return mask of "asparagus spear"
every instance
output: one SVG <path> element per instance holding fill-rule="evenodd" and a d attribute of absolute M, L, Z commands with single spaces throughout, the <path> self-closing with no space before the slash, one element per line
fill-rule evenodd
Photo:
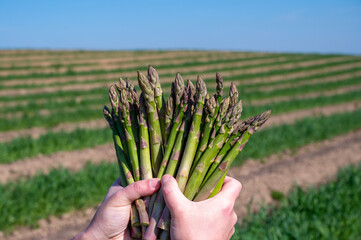
<path fill-rule="evenodd" d="M 172 152 L 173 148 L 180 126 L 181 125 L 183 121 L 183 117 L 187 110 L 188 102 L 188 98 L 187 91 L 184 91 L 183 97 L 179 111 L 176 118 L 174 119 L 171 131 L 169 135 L 168 140 L 165 146 L 165 150 L 163 158 L 162 163 L 159 169 L 157 178 L 161 179 L 166 168 L 169 160 L 169 158 Z"/>
<path fill-rule="evenodd" d="M 232 111 L 228 111 L 227 115 L 218 135 L 216 137 L 212 143 L 208 145 L 207 149 L 204 154 L 203 154 L 189 180 L 185 189 L 184 194 L 188 199 L 192 200 L 195 195 L 207 172 L 215 157 L 222 147 L 225 141 L 228 137 L 230 132 L 232 132 L 235 124 L 241 116 L 242 108 L 242 101 L 238 101 L 240 102 L 232 108 Z"/>
<path fill-rule="evenodd" d="M 139 124 L 140 142 L 139 152 L 140 164 L 140 171 L 141 177 L 143 180 L 148 179 L 153 177 L 152 172 L 151 162 L 150 158 L 149 139 L 148 127 L 146 117 L 147 113 L 146 112 L 145 102 L 143 94 L 141 94 L 139 100 L 139 111 L 138 120 Z"/>
<path fill-rule="evenodd" d="M 114 125 L 119 134 L 122 144 L 122 148 L 124 152 L 124 153 L 127 157 L 128 161 L 129 159 L 129 154 L 128 147 L 126 141 L 124 129 L 120 122 L 119 113 L 119 109 L 118 107 L 119 103 L 118 99 L 119 101 L 118 95 L 114 87 L 114 85 L 111 85 L 109 89 L 109 93 L 108 94 L 112 108 L 112 114 L 111 114 Z"/>
<path fill-rule="evenodd" d="M 137 146 L 138 152 L 139 150 L 139 132 L 138 119 L 139 99 L 135 89 L 134 85 L 130 79 L 126 78 L 126 87 L 128 91 L 129 109 L 131 122 L 131 126 L 133 133 L 135 142 Z"/>
<path fill-rule="evenodd" d="M 173 94 L 171 94 L 168 99 L 166 104 L 165 111 L 165 137 L 163 140 L 165 144 L 166 142 L 172 127 L 172 123 L 174 110 L 174 99 Z"/>
<path fill-rule="evenodd" d="M 193 163 L 197 163 L 200 158 L 207 147 L 210 134 L 213 127 L 215 112 L 217 104 L 216 100 L 216 96 L 214 96 L 208 100 L 205 107 L 205 115 L 204 124 L 205 124 L 204 128 L 202 132 L 202 136 L 196 156 Z"/>
<path fill-rule="evenodd" d="M 163 140 L 164 139 L 166 138 L 165 123 L 164 113 L 165 109 L 165 101 L 162 94 L 162 90 L 160 82 L 158 73 L 156 71 L 153 67 L 149 65 L 148 70 L 148 76 L 149 80 L 153 86 L 154 90 L 154 95 L 157 109 L 161 128 L 162 136 Z"/>
<path fill-rule="evenodd" d="M 230 99 L 230 103 L 229 107 L 233 107 L 238 101 L 238 97 L 239 95 L 236 85 L 232 82 L 230 88 L 229 95 Z"/>
<path fill-rule="evenodd" d="M 207 91 L 206 86 L 203 80 L 198 76 L 197 80 L 195 97 L 196 99 L 196 106 L 194 110 L 193 117 L 190 127 L 185 145 L 181 162 L 178 170 L 176 179 L 179 187 L 182 192 L 184 191 L 188 178 L 190 170 L 197 147 L 197 143 L 199 138 L 199 133 L 200 123 L 202 116 L 204 101 Z M 159 227 L 165 230 L 169 229 L 170 215 L 169 209 L 166 206 L 162 213 L 158 226 Z"/>
<path fill-rule="evenodd" d="M 120 117 L 121 122 L 124 129 L 129 156 L 130 162 L 132 166 L 133 175 L 136 182 L 140 180 L 139 160 L 138 157 L 137 148 L 134 137 L 133 132 L 131 127 L 131 123 L 129 109 L 128 93 L 126 89 L 121 89 L 118 107 L 121 114 L 119 115 Z"/>
<path fill-rule="evenodd" d="M 172 156 L 167 166 L 166 170 L 166 174 L 168 174 L 174 176 L 177 170 L 179 164 L 179 160 L 182 156 L 183 150 L 184 149 L 187 138 L 188 133 L 192 120 L 193 109 L 191 108 L 191 104 L 192 106 L 194 100 L 190 99 L 188 103 L 187 116 L 185 120 L 183 122 L 178 133 L 176 142 L 173 149 Z M 164 229 L 162 230 L 167 230 L 169 226 L 169 219 L 163 218 L 161 218 L 157 226 L 159 228 Z M 192 98 L 192 94 L 190 89 L 189 93 L 190 92 L 189 96 Z M 162 194 L 162 196 L 163 206 L 164 208 L 164 199 Z"/>
<path fill-rule="evenodd" d="M 268 119 L 271 113 L 271 110 L 269 110 L 257 116 L 256 116 L 254 120 L 244 133 L 238 138 L 236 142 L 217 168 L 212 174 L 203 187 L 199 192 L 194 201 L 201 201 L 207 199 L 211 194 L 213 190 L 224 174 L 227 172 L 235 158 L 237 157 L 238 153 L 242 151 L 245 145 L 256 130 L 264 124 Z"/>
<path fill-rule="evenodd" d="M 209 139 L 209 143 L 211 143 L 214 139 L 215 138 L 219 128 L 220 128 L 222 121 L 227 112 L 227 111 L 229 108 L 230 98 L 228 97 L 224 99 L 221 102 L 218 115 L 217 116 L 214 123 L 212 133 Z"/>
<path fill-rule="evenodd" d="M 202 187 L 207 180 L 220 163 L 227 153 L 236 142 L 237 140 L 253 121 L 254 121 L 255 117 L 252 117 L 242 122 L 239 126 L 235 127 L 234 133 L 232 133 L 232 134 L 220 151 L 215 159 L 207 173 L 206 177 L 204 179 L 202 184 L 200 188 L 202 188 Z"/>
<path fill-rule="evenodd" d="M 188 178 L 190 170 L 195 154 L 197 147 L 200 134 L 200 127 L 203 110 L 205 95 L 206 97 L 207 91 L 206 86 L 202 78 L 199 75 L 197 79 L 196 90 L 197 104 L 196 111 L 193 116 L 193 120 L 189 131 L 185 148 L 180 167 L 179 168 L 176 179 L 179 187 L 182 192 L 184 191 Z"/>
<path fill-rule="evenodd" d="M 121 145 L 119 134 L 116 129 L 108 108 L 104 106 L 103 112 L 106 119 L 113 133 L 113 138 L 119 167 L 121 171 L 121 183 L 123 187 L 124 187 L 135 182 L 131 172 L 125 156 L 122 150 L 122 143 Z M 136 207 L 138 211 L 141 225 L 145 226 L 149 226 L 149 221 L 147 212 L 146 211 L 144 201 L 141 199 L 139 199 L 135 201 Z"/>
<path fill-rule="evenodd" d="M 157 175 L 162 159 L 163 155 L 162 146 L 163 146 L 161 130 L 158 114 L 156 110 L 156 107 L 154 95 L 154 91 L 150 83 L 146 77 L 142 73 L 138 71 L 138 82 L 141 89 L 143 93 L 145 101 L 147 107 L 148 119 L 148 124 L 150 136 L 150 141 L 151 159 L 153 171 L 153 175 Z"/>

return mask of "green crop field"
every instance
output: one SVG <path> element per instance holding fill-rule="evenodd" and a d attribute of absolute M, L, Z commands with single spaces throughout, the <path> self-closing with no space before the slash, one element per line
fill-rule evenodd
<path fill-rule="evenodd" d="M 337 169 L 361 162 L 361 148 L 361 57 L 346 55 L 197 51 L 42 51 L 38 50 L 20 51 L 0 51 L 0 239 L 40 239 L 44 231 L 49 238 L 61 231 L 69 239 L 90 221 L 96 207 L 102 200 L 108 188 L 117 177 L 118 172 L 111 134 L 103 117 L 102 108 L 108 101 L 108 87 L 120 77 L 128 77 L 134 81 L 137 91 L 136 70 L 145 72 L 150 63 L 159 73 L 165 97 L 169 96 L 172 82 L 178 71 L 184 78 L 195 82 L 197 75 L 202 76 L 211 95 L 216 91 L 215 76 L 217 71 L 223 75 L 225 95 L 229 92 L 231 82 L 235 83 L 243 103 L 242 120 L 268 109 L 273 110 L 270 122 L 256 134 L 238 157 L 229 174 L 244 183 L 236 209 L 240 221 L 233 239 L 356 239 L 360 237 L 359 210 L 361 168 L 352 166 L 340 171 L 337 176 Z M 283 183 L 290 183 L 285 187 L 264 187 L 261 175 L 279 172 Z M 300 164 L 300 171 L 309 172 L 317 171 L 318 181 L 300 174 L 286 174 L 293 164 Z M 262 201 L 266 206 L 245 215 L 244 208 Z M 74 214 L 80 220 L 69 229 L 66 218 Z M 304 186 L 314 186 L 308 191 L 290 185 L 297 182 L 302 182 Z M 253 181 L 254 185 L 250 186 L 246 184 Z"/>

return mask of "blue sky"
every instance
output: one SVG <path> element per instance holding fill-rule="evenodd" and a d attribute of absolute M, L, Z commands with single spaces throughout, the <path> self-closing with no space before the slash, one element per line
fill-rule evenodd
<path fill-rule="evenodd" d="M 361 54 L 361 1 L 350 0 L 346 1 L 310 1 L 306 0 L 302 1 L 225 1 L 117 1 L 113 0 L 103 1 L 9 1 L 0 0 L 0 48 L 36 48 L 59 49 L 209 49 L 255 51 L 300 52 L 339 53 Z"/>

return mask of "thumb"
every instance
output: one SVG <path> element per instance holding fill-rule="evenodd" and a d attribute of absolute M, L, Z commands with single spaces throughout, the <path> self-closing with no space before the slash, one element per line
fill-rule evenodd
<path fill-rule="evenodd" d="M 165 175 L 162 179 L 162 190 L 164 197 L 164 199 L 171 213 L 175 213 L 173 212 L 181 210 L 180 208 L 184 208 L 184 202 L 185 204 L 188 200 L 189 201 L 183 194 L 180 190 L 176 181 L 173 177 L 169 175 Z"/>
<path fill-rule="evenodd" d="M 142 197 L 143 196 L 147 196 L 151 195 L 155 192 L 160 188 L 160 180 L 155 178 L 151 178 L 153 179 L 149 179 L 135 182 L 129 185 L 115 194 L 116 202 L 117 200 L 118 204 L 125 205 L 129 205 L 134 201 Z"/>

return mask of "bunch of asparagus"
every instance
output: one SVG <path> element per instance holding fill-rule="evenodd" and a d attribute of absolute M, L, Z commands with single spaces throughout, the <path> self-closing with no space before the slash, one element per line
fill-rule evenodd
<path fill-rule="evenodd" d="M 240 120 L 242 111 L 242 101 L 238 99 L 238 92 L 236 86 L 232 82 L 228 97 L 223 98 L 223 80 L 220 74 L 216 73 L 216 93 L 212 96 L 208 95 L 205 82 L 198 76 L 195 87 L 189 79 L 186 83 L 178 72 L 171 88 L 171 94 L 165 102 L 157 71 L 149 65 L 148 76 L 138 71 L 138 83 L 141 90 L 140 96 L 137 95 L 134 85 L 129 79 L 120 79 L 119 83 L 112 85 L 109 90 L 109 97 L 111 105 L 111 110 L 105 106 L 103 110 L 104 115 L 113 133 L 114 145 L 119 166 L 122 186 L 126 186 L 136 181 L 156 177 L 160 179 L 167 173 L 175 177 L 180 189 L 188 199 L 195 201 L 202 201 L 215 195 L 220 191 L 225 177 L 233 161 L 255 131 L 266 122 L 271 114 L 270 110 L 243 121 Z M 169 239 L 170 213 L 165 204 L 162 192 L 160 189 L 156 194 L 145 199 L 139 199 L 133 203 L 131 210 L 130 230 L 133 237 L 140 239 L 145 231 L 150 231 L 160 239 Z"/>

